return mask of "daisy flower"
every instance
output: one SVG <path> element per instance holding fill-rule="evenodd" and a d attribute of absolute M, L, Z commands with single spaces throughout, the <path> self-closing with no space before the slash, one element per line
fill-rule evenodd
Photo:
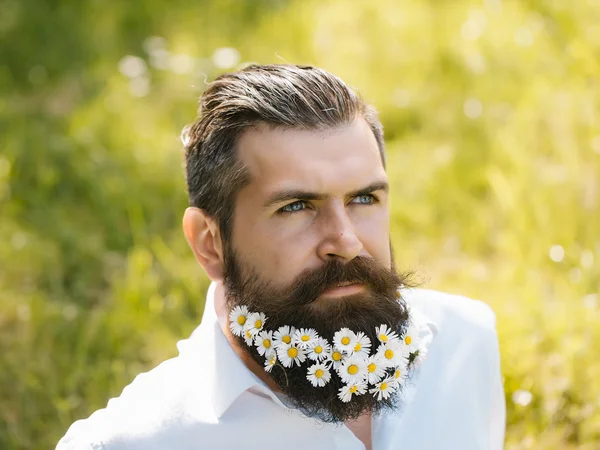
<path fill-rule="evenodd" d="M 400 365 L 405 355 L 403 352 L 402 344 L 397 341 L 391 341 L 386 344 L 380 344 L 378 348 L 377 353 L 380 357 L 383 364 L 387 367 L 394 367 Z"/>
<path fill-rule="evenodd" d="M 277 349 L 281 346 L 286 348 L 291 345 L 292 337 L 295 332 L 295 328 L 286 325 L 281 327 L 274 332 L 273 339 L 274 344 Z"/>
<path fill-rule="evenodd" d="M 350 384 L 344 386 L 340 389 L 338 393 L 338 397 L 342 402 L 346 403 L 350 401 L 353 395 L 361 395 L 365 393 L 367 389 L 366 383 L 362 382 Z"/>
<path fill-rule="evenodd" d="M 341 364 L 337 369 L 338 374 L 344 383 L 351 384 L 363 381 L 367 376 L 367 366 L 366 359 L 357 355 L 352 355 L 344 358 Z"/>
<path fill-rule="evenodd" d="M 295 331 L 292 336 L 292 344 L 299 346 L 305 349 L 310 347 L 315 341 L 318 337 L 317 332 L 311 328 L 309 329 L 303 328 Z"/>
<path fill-rule="evenodd" d="M 394 381 L 399 384 L 403 382 L 407 375 L 407 366 L 404 364 L 401 365 L 396 367 L 393 376 Z"/>
<path fill-rule="evenodd" d="M 311 383 L 315 387 L 322 387 L 329 382 L 331 378 L 331 374 L 328 368 L 323 364 L 318 363 L 309 367 L 307 374 L 307 378 Z"/>
<path fill-rule="evenodd" d="M 382 398 L 385 399 L 389 398 L 392 393 L 395 392 L 398 386 L 393 378 L 387 378 L 379 383 L 373 388 L 368 391 L 374 395 L 379 402 Z"/>
<path fill-rule="evenodd" d="M 251 329 L 245 329 L 243 332 L 243 337 L 245 341 L 248 346 L 252 346 L 254 343 L 254 336 L 250 330 Z"/>
<path fill-rule="evenodd" d="M 419 350 L 418 328 L 411 323 L 405 332 L 402 337 L 402 341 L 405 347 L 404 350 L 405 356 L 409 356 L 410 353 L 415 352 Z"/>
<path fill-rule="evenodd" d="M 380 354 L 376 354 L 371 356 L 367 359 L 367 381 L 371 384 L 375 384 L 379 382 L 386 374 L 386 364 L 382 360 Z"/>
<path fill-rule="evenodd" d="M 315 361 L 323 361 L 330 357 L 331 353 L 331 346 L 327 340 L 318 336 L 313 343 L 308 349 L 307 357 Z"/>
<path fill-rule="evenodd" d="M 258 353 L 262 356 L 265 356 L 267 359 L 275 352 L 273 344 L 273 335 L 272 331 L 261 331 L 255 338 L 254 344 L 257 348 Z"/>
<path fill-rule="evenodd" d="M 369 338 L 362 332 L 358 332 L 356 335 L 356 343 L 353 349 L 353 354 L 357 354 L 362 356 L 366 358 L 369 356 L 371 347 L 371 342 Z"/>
<path fill-rule="evenodd" d="M 376 332 L 378 339 L 381 343 L 388 343 L 391 341 L 395 341 L 399 340 L 398 335 L 393 331 L 387 325 L 383 324 L 376 328 Z"/>
<path fill-rule="evenodd" d="M 341 365 L 344 357 L 341 351 L 334 347 L 329 358 L 329 360 L 332 364 L 334 369 L 338 369 Z"/>
<path fill-rule="evenodd" d="M 281 346 L 277 347 L 277 356 L 280 361 L 284 367 L 293 367 L 294 363 L 299 366 L 306 360 L 306 356 L 304 351 L 302 348 L 295 346 L 292 345 L 288 346 Z"/>
<path fill-rule="evenodd" d="M 343 328 L 335 333 L 333 340 L 335 347 L 345 354 L 352 354 L 357 343 L 357 337 L 354 332 L 347 328 Z"/>
<path fill-rule="evenodd" d="M 244 327 L 251 332 L 254 337 L 262 330 L 265 323 L 267 319 L 264 313 L 249 313 Z"/>
<path fill-rule="evenodd" d="M 275 353 L 273 353 L 270 357 L 265 360 L 265 365 L 264 369 L 266 372 L 270 372 L 276 363 L 277 362 L 277 358 Z"/>
<path fill-rule="evenodd" d="M 247 306 L 236 306 L 229 314 L 230 329 L 233 335 L 237 336 L 241 336 L 243 332 L 245 323 L 246 323 L 248 314 L 249 314 Z"/>

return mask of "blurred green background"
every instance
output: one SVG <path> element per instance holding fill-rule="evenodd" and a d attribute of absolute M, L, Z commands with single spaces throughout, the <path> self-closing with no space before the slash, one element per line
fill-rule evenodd
<path fill-rule="evenodd" d="M 102 407 L 136 376 L 176 353 L 175 341 L 188 336 L 200 319 L 207 280 L 188 249 L 179 226 L 186 199 L 179 132 L 196 115 L 196 102 L 208 79 L 249 62 L 286 62 L 315 64 L 338 74 L 379 109 L 386 133 L 392 189 L 393 237 L 398 265 L 419 270 L 427 286 L 488 301 L 497 314 L 508 411 L 507 449 L 599 449 L 600 441 L 600 2 L 591 0 L 468 1 L 464 0 L 304 0 L 202 1 L 0 0 L 0 449 L 52 449 L 71 423 Z"/>

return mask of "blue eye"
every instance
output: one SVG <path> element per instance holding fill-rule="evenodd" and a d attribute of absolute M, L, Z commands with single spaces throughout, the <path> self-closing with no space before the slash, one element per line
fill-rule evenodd
<path fill-rule="evenodd" d="M 306 202 L 304 201 L 297 201 L 292 203 L 291 203 L 281 208 L 280 211 L 284 213 L 291 213 L 298 212 L 306 208 Z"/>
<path fill-rule="evenodd" d="M 353 199 L 352 203 L 365 204 L 371 204 L 375 202 L 375 199 L 373 195 L 367 194 L 369 195 L 362 195 L 358 196 Z"/>

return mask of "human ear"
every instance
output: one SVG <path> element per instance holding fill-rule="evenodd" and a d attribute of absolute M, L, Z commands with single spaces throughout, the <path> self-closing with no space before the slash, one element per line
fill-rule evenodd
<path fill-rule="evenodd" d="M 215 220 L 207 214 L 201 209 L 194 207 L 188 207 L 185 212 L 183 218 L 183 230 L 187 241 L 194 254 L 195 258 L 205 271 L 210 279 L 214 281 L 222 280 L 224 271 L 222 244 L 219 228 Z"/>

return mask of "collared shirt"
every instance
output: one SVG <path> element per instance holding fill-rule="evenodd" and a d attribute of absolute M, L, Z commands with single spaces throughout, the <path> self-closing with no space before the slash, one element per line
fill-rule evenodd
<path fill-rule="evenodd" d="M 201 324 L 188 340 L 178 342 L 179 356 L 164 362 L 149 372 L 137 376 L 119 397 L 109 400 L 107 407 L 96 412 L 87 419 L 75 422 L 58 444 L 57 450 L 180 450 L 225 449 L 262 450 L 284 448 L 288 450 L 362 450 L 365 446 L 345 425 L 324 423 L 286 407 L 279 397 L 248 369 L 229 344 L 218 323 L 214 309 L 214 283 L 208 290 L 205 312 Z M 404 390 L 401 409 L 372 417 L 372 444 L 374 450 L 402 449 L 411 450 L 499 450 L 504 446 L 505 408 L 494 313 L 482 302 L 429 290 L 403 290 L 403 296 L 420 325 L 420 336 L 429 346 L 427 356 Z"/>

